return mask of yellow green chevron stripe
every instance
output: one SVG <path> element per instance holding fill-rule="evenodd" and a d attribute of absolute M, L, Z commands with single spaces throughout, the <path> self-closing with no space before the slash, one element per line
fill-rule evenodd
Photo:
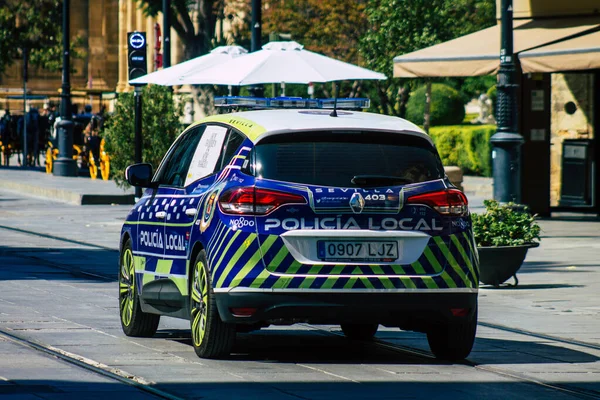
<path fill-rule="evenodd" d="M 241 246 L 233 255 L 224 269 L 220 269 L 221 262 L 224 256 L 229 248 L 235 240 L 238 235 L 240 231 L 238 231 L 232 238 L 216 266 L 215 274 L 218 273 L 220 274 L 219 278 L 215 286 L 216 288 L 222 287 L 223 283 L 227 276 L 227 274 L 233 267 L 256 239 L 256 234 L 249 234 L 248 237 L 249 243 L 245 246 Z"/>

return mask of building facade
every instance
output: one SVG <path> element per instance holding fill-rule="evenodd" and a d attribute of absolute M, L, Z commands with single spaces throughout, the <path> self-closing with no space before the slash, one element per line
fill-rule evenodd
<path fill-rule="evenodd" d="M 155 17 L 147 17 L 137 0 L 79 0 L 70 2 L 71 41 L 82 38 L 84 58 L 71 58 L 73 71 L 70 76 L 72 99 L 73 103 L 78 110 L 82 110 L 84 104 L 92 104 L 94 112 L 99 110 L 103 93 L 131 91 L 132 89 L 127 83 L 127 31 L 143 31 L 147 33 L 148 49 L 148 72 L 155 71 L 154 58 L 156 41 L 155 28 L 157 23 L 162 25 L 162 14 Z M 62 79 L 60 71 L 52 72 L 30 67 L 27 88 L 28 95 L 35 95 L 35 99 L 29 100 L 33 106 L 40 107 L 45 103 L 52 101 L 58 104 Z M 0 107 L 17 114 L 22 113 L 23 101 L 9 98 L 23 95 L 23 64 L 19 58 L 0 77 Z M 172 64 L 181 61 L 183 53 L 175 32 L 171 32 L 172 49 Z"/>

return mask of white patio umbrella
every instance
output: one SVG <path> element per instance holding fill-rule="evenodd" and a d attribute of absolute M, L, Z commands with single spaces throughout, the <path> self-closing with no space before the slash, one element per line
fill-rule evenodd
<path fill-rule="evenodd" d="M 234 58 L 218 66 L 196 72 L 190 72 L 183 75 L 179 80 L 179 84 L 203 84 L 234 85 L 238 86 L 269 83 L 294 83 L 307 84 L 313 82 L 319 83 L 346 80 L 383 80 L 387 79 L 385 75 L 303 49 L 302 45 L 293 41 L 287 42 L 271 42 L 263 46 L 261 50 L 238 58 Z"/>
<path fill-rule="evenodd" d="M 209 53 L 164 69 L 156 71 L 130 81 L 129 84 L 154 84 L 168 86 L 183 85 L 178 79 L 187 74 L 199 74 L 203 71 L 212 67 L 222 64 L 247 53 L 247 50 L 239 46 L 221 46 L 214 49 Z"/>

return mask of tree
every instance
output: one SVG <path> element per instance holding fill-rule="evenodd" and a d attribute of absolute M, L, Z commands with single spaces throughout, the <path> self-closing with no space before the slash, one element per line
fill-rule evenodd
<path fill-rule="evenodd" d="M 221 35 L 221 42 L 216 41 L 217 32 L 222 33 L 226 18 L 231 28 L 228 34 L 231 42 L 235 42 L 249 32 L 247 19 L 250 11 L 246 0 L 171 0 L 171 26 L 177 33 L 184 47 L 184 59 L 188 60 L 205 54 L 218 45 L 228 44 L 227 40 Z M 148 15 L 155 16 L 162 11 L 162 0 L 138 0 L 139 4 L 143 7 Z"/>
<path fill-rule="evenodd" d="M 386 74 L 390 79 L 393 75 L 393 57 L 414 51 L 476 31 L 495 24 L 495 3 L 491 0 L 373 0 L 368 3 L 366 11 L 369 29 L 360 42 L 360 53 L 363 57 L 367 67 Z M 377 99 L 376 106 L 380 112 L 392 115 L 404 116 L 410 85 L 408 80 L 389 79 L 374 85 Z"/>
<path fill-rule="evenodd" d="M 172 92 L 166 87 L 151 85 L 144 88 L 142 93 L 143 103 L 142 137 L 143 161 L 151 164 L 156 168 L 171 145 L 181 130 L 179 120 L 183 114 L 183 106 L 185 102 L 181 100 L 175 105 Z M 124 178 L 124 172 L 127 166 L 134 163 L 134 120 L 132 113 L 134 106 L 134 93 L 121 93 L 118 98 L 115 111 L 104 124 L 103 135 L 105 142 L 105 148 L 111 159 L 111 174 L 116 183 L 123 188 L 129 186 Z"/>
<path fill-rule="evenodd" d="M 355 64 L 362 64 L 358 49 L 360 39 L 367 29 L 366 0 L 357 0 L 350 2 L 331 0 L 277 0 L 269 1 L 269 5 L 263 14 L 263 27 L 265 35 L 276 34 L 282 35 L 302 44 L 306 49 L 320 53 L 333 58 Z M 354 97 L 360 93 L 362 82 L 339 83 L 339 94 L 343 97 Z M 299 96 L 306 95 L 306 85 L 289 85 L 286 89 L 286 94 Z M 332 93 L 329 86 L 317 84 L 314 89 L 317 97 L 331 97 Z"/>
<path fill-rule="evenodd" d="M 21 57 L 23 47 L 30 51 L 29 64 L 51 71 L 58 71 L 62 66 L 62 27 L 59 22 L 62 18 L 62 0 L 5 0 L 0 2 L 0 75 L 17 59 Z M 72 56 L 79 57 L 83 55 L 75 49 L 81 44 L 81 39 L 75 39 L 72 44 Z"/>
<path fill-rule="evenodd" d="M 366 1 L 362 0 L 347 2 L 336 0 L 281 0 L 279 1 L 269 2 L 269 8 L 263 13 L 263 27 L 266 34 L 272 33 L 282 33 L 291 34 L 292 39 L 299 42 L 309 49 L 353 64 L 359 64 L 358 44 L 361 37 L 367 30 Z"/>
<path fill-rule="evenodd" d="M 250 16 L 248 2 L 244 0 L 170 0 L 171 8 L 171 26 L 176 32 L 184 47 L 184 61 L 207 54 L 212 49 L 220 45 L 237 44 L 248 48 L 249 38 L 249 20 Z M 214 86 L 202 85 L 192 85 L 193 96 L 203 109 L 205 114 L 213 114 L 212 101 L 214 94 L 218 89 Z M 163 0 L 137 0 L 139 5 L 144 8 L 147 15 L 156 16 L 162 11 Z M 226 36 L 224 28 L 226 22 L 230 26 Z M 219 33 L 220 40 L 217 40 L 217 33 Z"/>

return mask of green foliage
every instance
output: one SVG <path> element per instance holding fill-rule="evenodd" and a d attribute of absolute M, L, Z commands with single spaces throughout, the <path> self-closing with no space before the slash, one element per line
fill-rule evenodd
<path fill-rule="evenodd" d="M 492 175 L 491 160 L 491 149 L 490 138 L 496 131 L 496 125 L 459 125 L 455 126 L 439 126 L 430 128 L 429 134 L 435 143 L 443 164 L 447 166 L 452 165 L 461 167 L 465 174 L 479 175 L 488 177 Z"/>
<path fill-rule="evenodd" d="M 489 88 L 495 85 L 497 76 L 487 75 L 486 76 L 468 77 L 464 78 L 460 77 L 447 78 L 442 81 L 457 90 L 463 98 L 463 103 L 468 103 L 471 99 L 476 98 L 481 94 L 487 92 Z"/>
<path fill-rule="evenodd" d="M 249 2 L 245 0 L 170 0 L 171 10 L 171 25 L 179 37 L 184 48 L 184 61 L 206 54 L 215 47 L 234 43 L 244 46 L 249 49 L 249 34 L 250 30 L 249 23 L 250 13 Z M 137 2 L 147 15 L 156 16 L 162 12 L 163 0 L 137 0 Z M 223 31 L 223 24 L 230 25 L 226 35 Z M 215 39 L 219 33 L 220 40 Z"/>
<path fill-rule="evenodd" d="M 142 160 L 157 168 L 160 162 L 170 146 L 176 138 L 181 130 L 179 120 L 183 114 L 184 101 L 174 104 L 172 92 L 166 87 L 151 85 L 144 88 L 142 95 L 143 116 L 142 121 Z M 103 134 L 106 152 L 110 156 L 111 166 L 111 175 L 118 185 L 122 187 L 129 187 L 124 177 L 124 172 L 127 166 L 134 163 L 134 93 L 121 93 L 118 98 L 115 111 L 105 123 Z"/>
<path fill-rule="evenodd" d="M 478 118 L 479 114 L 477 113 L 466 113 L 464 118 L 463 123 L 470 123 Z"/>
<path fill-rule="evenodd" d="M 366 67 L 384 73 L 390 79 L 393 75 L 393 58 L 397 56 L 465 35 L 496 24 L 495 5 L 494 0 L 432 0 L 428 1 L 418 0 L 372 0 L 367 3 L 366 13 L 368 21 L 368 30 L 360 40 L 360 51 Z M 404 105 L 407 99 L 406 95 L 410 84 L 408 80 L 388 79 L 388 80 L 371 84 L 373 88 L 371 98 L 375 109 L 385 114 L 403 116 Z"/>
<path fill-rule="evenodd" d="M 451 125 L 460 124 L 463 120 L 465 116 L 464 104 L 458 92 L 454 89 L 444 84 L 434 83 L 431 90 L 430 119 L 431 126 L 440 125 Z M 415 90 L 411 95 L 407 105 L 406 114 L 406 118 L 417 125 L 422 125 L 424 120 L 424 110 L 426 94 L 426 86 L 422 86 Z"/>
<path fill-rule="evenodd" d="M 535 221 L 535 217 L 530 214 L 527 207 L 522 206 L 511 203 L 505 204 L 501 204 L 494 200 L 483 201 L 487 211 L 483 214 L 472 214 L 473 231 L 477 246 L 514 246 L 535 243 L 536 240 L 540 241 L 540 227 Z"/>
<path fill-rule="evenodd" d="M 0 75 L 17 59 L 22 57 L 21 49 L 25 48 L 29 49 L 29 64 L 50 71 L 58 71 L 62 66 L 62 33 L 61 29 L 62 13 L 62 0 L 30 0 L 24 1 L 8 0 L 1 2 L 0 11 Z M 77 49 L 83 44 L 82 38 L 78 37 L 71 42 L 71 56 L 75 58 L 83 58 L 83 53 Z"/>
<path fill-rule="evenodd" d="M 304 45 L 307 49 L 351 63 L 358 64 L 360 60 L 357 47 L 360 39 L 367 31 L 367 19 L 365 13 L 366 1 L 362 0 L 350 2 L 334 0 L 283 0 L 270 3 L 263 15 L 263 25 L 264 33 L 273 32 L 291 34 L 292 39 Z"/>

